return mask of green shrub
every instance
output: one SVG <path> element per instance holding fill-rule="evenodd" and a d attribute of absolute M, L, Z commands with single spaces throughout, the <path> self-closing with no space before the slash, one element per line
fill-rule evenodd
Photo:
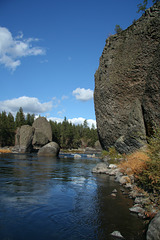
<path fill-rule="evenodd" d="M 149 159 L 146 163 L 146 167 L 145 168 L 137 178 L 139 183 L 145 190 L 158 194 L 160 193 L 160 127 L 156 127 L 154 130 L 154 132 L 153 136 L 149 138 L 148 143 L 149 141 L 148 148 L 148 153 Z"/>
<path fill-rule="evenodd" d="M 124 30 L 119 26 L 121 25 L 117 25 L 116 24 L 115 29 L 116 34 L 118 34 L 122 32 Z"/>
<path fill-rule="evenodd" d="M 107 150 L 109 151 L 103 150 L 101 155 L 102 157 L 103 158 L 108 157 L 109 163 L 116 163 L 116 161 L 120 158 L 122 158 L 122 155 L 117 152 L 114 146 L 111 147 Z"/>

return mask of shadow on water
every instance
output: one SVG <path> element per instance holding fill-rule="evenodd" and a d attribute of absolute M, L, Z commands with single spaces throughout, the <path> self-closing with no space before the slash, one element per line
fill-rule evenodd
<path fill-rule="evenodd" d="M 143 221 L 136 216 L 129 213 L 129 208 L 132 204 L 132 200 L 124 197 L 120 190 L 121 187 L 110 177 L 106 175 L 93 175 L 91 172 L 92 168 L 99 162 L 99 159 L 89 159 L 85 156 L 79 159 L 74 159 L 73 156 L 65 156 L 58 158 L 49 158 L 39 157 L 35 154 L 7 154 L 0 156 L 0 207 L 1 211 L 0 218 L 0 239 L 3 240 L 45 240 L 66 240 L 93 239 L 101 240 L 105 239 L 112 240 L 110 233 L 116 230 L 120 231 L 125 238 L 129 240 L 140 240 L 144 239 L 142 233 L 144 228 Z M 117 196 L 115 199 L 110 195 L 115 187 L 117 190 Z"/>

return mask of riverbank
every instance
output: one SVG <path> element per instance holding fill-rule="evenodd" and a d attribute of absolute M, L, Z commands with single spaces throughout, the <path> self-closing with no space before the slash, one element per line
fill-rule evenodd
<path fill-rule="evenodd" d="M 159 195 L 147 192 L 137 186 L 136 181 L 136 180 L 133 174 L 126 174 L 125 170 L 121 168 L 122 164 L 109 164 L 107 160 L 108 159 L 103 159 L 103 162 L 99 163 L 93 168 L 92 173 L 101 174 L 106 174 L 110 176 L 114 176 L 114 180 L 119 183 L 122 187 L 121 192 L 125 195 L 132 199 L 133 199 L 133 206 L 129 208 L 130 213 L 135 214 L 137 214 L 139 218 L 142 218 L 145 222 L 146 228 L 146 232 L 148 228 L 149 230 L 150 223 L 153 218 L 154 221 L 154 217 L 159 214 L 160 210 L 160 202 Z M 146 239 L 153 239 L 157 240 L 160 239 L 160 233 L 159 228 L 160 227 L 156 226 L 156 230 L 154 229 L 151 230 L 151 235 L 153 230 L 154 231 L 158 232 L 158 238 L 151 238 L 147 237 Z M 111 193 L 112 197 L 116 198 L 116 189 Z M 129 169 L 128 167 L 128 172 L 130 172 Z M 158 221 L 159 223 L 159 218 Z"/>
<path fill-rule="evenodd" d="M 144 219 L 148 219 L 153 218 L 160 209 L 159 200 L 159 196 L 155 196 L 154 194 L 149 193 L 138 187 L 136 183 L 133 175 L 128 175 L 124 173 L 122 173 L 122 169 L 117 166 L 119 165 L 113 164 L 106 164 L 104 161 L 103 163 L 96 164 L 98 165 L 92 170 L 93 173 L 106 174 L 115 177 L 115 181 L 122 185 L 124 189 L 122 190 L 123 194 L 127 195 L 134 200 L 134 204 L 132 208 L 130 208 L 130 212 L 138 214 L 138 216 Z M 116 198 L 116 193 L 115 196 Z"/>
<path fill-rule="evenodd" d="M 0 149 L 0 154 L 3 153 L 11 153 L 12 151 L 8 148 L 2 148 L 4 149 Z"/>

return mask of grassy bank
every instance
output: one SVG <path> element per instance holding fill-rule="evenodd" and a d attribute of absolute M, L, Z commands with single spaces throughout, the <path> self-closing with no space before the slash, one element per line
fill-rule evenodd
<path fill-rule="evenodd" d="M 0 149 L 0 153 L 11 153 L 11 150 L 7 149 Z"/>
<path fill-rule="evenodd" d="M 115 148 L 110 148 L 108 152 L 107 151 L 103 151 L 103 158 L 106 157 L 108 158 L 110 163 L 116 163 L 120 169 L 121 172 L 129 176 L 134 176 L 134 181 L 137 187 L 143 191 L 147 192 L 150 195 L 154 202 L 160 206 L 160 197 L 159 199 L 160 193 L 160 128 L 155 128 L 153 136 L 148 139 L 148 143 L 145 147 L 145 148 L 139 150 L 133 153 L 126 155 L 120 155 L 116 152 Z"/>
<path fill-rule="evenodd" d="M 124 161 L 120 163 L 120 168 L 125 172 L 128 174 L 133 174 L 135 178 L 137 185 L 139 186 L 146 191 L 153 193 L 156 195 L 160 195 L 160 128 L 155 128 L 153 136 L 148 139 L 148 144 L 144 150 L 135 152 L 127 156 L 125 156 L 125 160 Z"/>

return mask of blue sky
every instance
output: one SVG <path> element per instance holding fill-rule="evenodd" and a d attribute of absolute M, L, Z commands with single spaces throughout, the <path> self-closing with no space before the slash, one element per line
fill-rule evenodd
<path fill-rule="evenodd" d="M 118 24 L 124 29 L 130 26 L 135 18 L 136 20 L 142 15 L 137 13 L 137 5 L 143 1 L 141 0 L 58 0 L 0 0 L 0 102 L 0 112 L 4 110 L 14 114 L 22 106 L 25 113 L 29 112 L 49 118 L 62 120 L 66 117 L 73 122 L 78 123 L 83 122 L 86 118 L 89 124 L 94 123 L 96 119 L 95 117 L 93 96 L 94 86 L 94 76 L 99 64 L 99 59 L 104 48 L 106 39 L 110 34 L 114 34 L 115 25 Z M 149 1 L 148 7 L 152 5 L 152 0 Z"/>

